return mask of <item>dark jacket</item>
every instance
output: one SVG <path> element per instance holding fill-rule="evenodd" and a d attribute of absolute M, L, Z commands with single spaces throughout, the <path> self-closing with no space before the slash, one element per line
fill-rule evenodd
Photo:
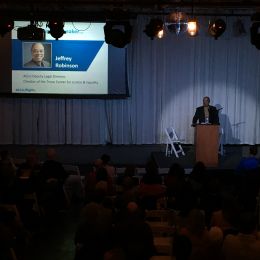
<path fill-rule="evenodd" d="M 198 107 L 197 106 L 195 114 L 193 118 L 192 124 L 195 125 L 199 119 L 199 123 L 204 123 L 205 121 L 204 107 L 202 106 Z M 218 111 L 215 106 L 209 106 L 209 122 L 210 124 L 214 124 L 218 125 L 219 124 L 219 120 Z"/>

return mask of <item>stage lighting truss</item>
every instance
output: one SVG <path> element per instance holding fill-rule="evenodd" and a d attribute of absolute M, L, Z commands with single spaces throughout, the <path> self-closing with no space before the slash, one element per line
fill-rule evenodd
<path fill-rule="evenodd" d="M 61 20 L 60 20 L 53 19 L 48 21 L 46 26 L 50 29 L 48 33 L 52 35 L 51 36 L 57 40 L 63 36 L 66 32 L 64 30 L 64 22 Z"/>
<path fill-rule="evenodd" d="M 5 34 L 9 32 L 11 32 L 14 27 L 14 21 L 6 17 L 0 17 L 0 34 L 3 38 Z"/>

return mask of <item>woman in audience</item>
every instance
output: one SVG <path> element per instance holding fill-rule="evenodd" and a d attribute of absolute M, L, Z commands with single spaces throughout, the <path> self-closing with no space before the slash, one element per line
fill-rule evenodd
<path fill-rule="evenodd" d="M 107 208 L 104 206 L 105 192 L 102 187 L 98 186 L 95 192 L 94 201 L 87 204 L 83 207 L 79 224 L 76 232 L 75 239 L 76 251 L 75 260 L 83 260 L 88 259 L 103 260 L 104 253 L 112 248 L 112 229 L 113 217 L 112 210 Z"/>
<path fill-rule="evenodd" d="M 85 187 L 86 201 L 91 201 L 93 197 L 93 195 L 95 191 L 96 185 L 100 182 L 106 182 L 102 184 L 107 186 L 107 195 L 112 195 L 114 192 L 113 180 L 112 179 L 108 174 L 106 169 L 103 166 L 103 161 L 100 159 L 96 159 L 94 163 L 94 165 L 92 171 L 85 176 Z"/>
<path fill-rule="evenodd" d="M 165 178 L 165 184 L 167 188 L 168 203 L 168 207 L 171 208 L 183 211 L 187 211 L 191 208 L 196 204 L 196 198 L 195 194 L 194 194 L 190 183 L 185 177 L 185 172 L 184 168 L 180 165 L 176 163 L 174 163 L 170 168 L 168 174 Z"/>
<path fill-rule="evenodd" d="M 158 170 L 158 169 L 154 162 L 151 161 L 146 164 L 146 174 L 144 175 L 138 188 L 138 197 L 139 195 L 141 205 L 146 209 L 156 209 L 157 207 L 157 200 L 165 195 L 166 188 L 162 184 L 162 179 L 160 175 L 159 177 Z"/>
<path fill-rule="evenodd" d="M 116 224 L 115 229 L 115 247 L 122 248 L 125 254 L 127 260 L 149 260 L 155 253 L 155 248 L 153 242 L 153 236 L 152 231 L 149 225 L 145 222 L 144 217 L 141 210 L 135 202 L 129 202 L 126 209 L 126 214 L 124 218 Z"/>

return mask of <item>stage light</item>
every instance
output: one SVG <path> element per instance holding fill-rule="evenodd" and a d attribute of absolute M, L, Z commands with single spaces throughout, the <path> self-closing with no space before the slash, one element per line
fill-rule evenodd
<path fill-rule="evenodd" d="M 197 36 L 198 32 L 198 24 L 196 19 L 192 19 L 188 21 L 187 27 L 187 31 L 190 36 Z"/>
<path fill-rule="evenodd" d="M 37 27 L 35 21 L 31 21 L 30 25 L 29 25 L 25 27 L 21 27 L 17 29 L 17 38 L 20 40 L 34 40 L 41 41 L 45 40 L 45 33 L 44 29 L 40 28 Z"/>
<path fill-rule="evenodd" d="M 154 18 L 150 20 L 149 24 L 147 24 L 144 31 L 147 36 L 151 38 L 152 41 L 155 37 L 162 38 L 164 33 L 163 30 L 163 22 L 162 20 L 157 18 Z"/>
<path fill-rule="evenodd" d="M 170 14 L 166 17 L 166 22 L 165 24 L 170 33 L 174 33 L 177 35 L 178 35 L 187 31 L 187 17 L 185 13 L 176 11 Z"/>
<path fill-rule="evenodd" d="M 57 20 L 53 19 L 53 20 L 48 21 L 46 26 L 50 28 L 50 31 L 47 33 L 50 33 L 52 37 L 56 39 L 57 40 L 62 37 L 64 33 L 67 33 L 64 30 L 64 22 L 61 20 Z"/>
<path fill-rule="evenodd" d="M 127 44 L 131 42 L 132 32 L 132 27 L 129 22 L 123 21 L 107 21 L 104 27 L 105 41 L 108 44 L 110 44 L 118 48 L 124 48 Z"/>
<path fill-rule="evenodd" d="M 251 44 L 255 46 L 256 48 L 260 50 L 260 13 L 257 13 L 255 14 L 251 17 L 252 22 L 253 21 L 254 21 L 251 26 L 250 30 L 251 36 Z"/>
<path fill-rule="evenodd" d="M 0 17 L 0 34 L 2 37 L 7 33 L 11 31 L 14 27 L 14 21 L 11 20 L 5 17 Z"/>
<path fill-rule="evenodd" d="M 212 22 L 210 22 L 208 30 L 209 34 L 215 38 L 216 41 L 225 31 L 226 29 L 226 24 L 222 19 L 218 19 Z"/>

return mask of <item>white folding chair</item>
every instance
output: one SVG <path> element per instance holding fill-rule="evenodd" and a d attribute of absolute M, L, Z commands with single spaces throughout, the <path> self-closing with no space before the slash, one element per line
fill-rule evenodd
<path fill-rule="evenodd" d="M 167 137 L 166 150 L 166 157 L 169 156 L 171 156 L 173 152 L 177 158 L 179 158 L 179 154 L 185 155 L 184 151 L 181 145 L 181 143 L 176 133 L 174 128 L 172 127 L 167 127 L 169 128 L 165 128 L 165 132 Z"/>

